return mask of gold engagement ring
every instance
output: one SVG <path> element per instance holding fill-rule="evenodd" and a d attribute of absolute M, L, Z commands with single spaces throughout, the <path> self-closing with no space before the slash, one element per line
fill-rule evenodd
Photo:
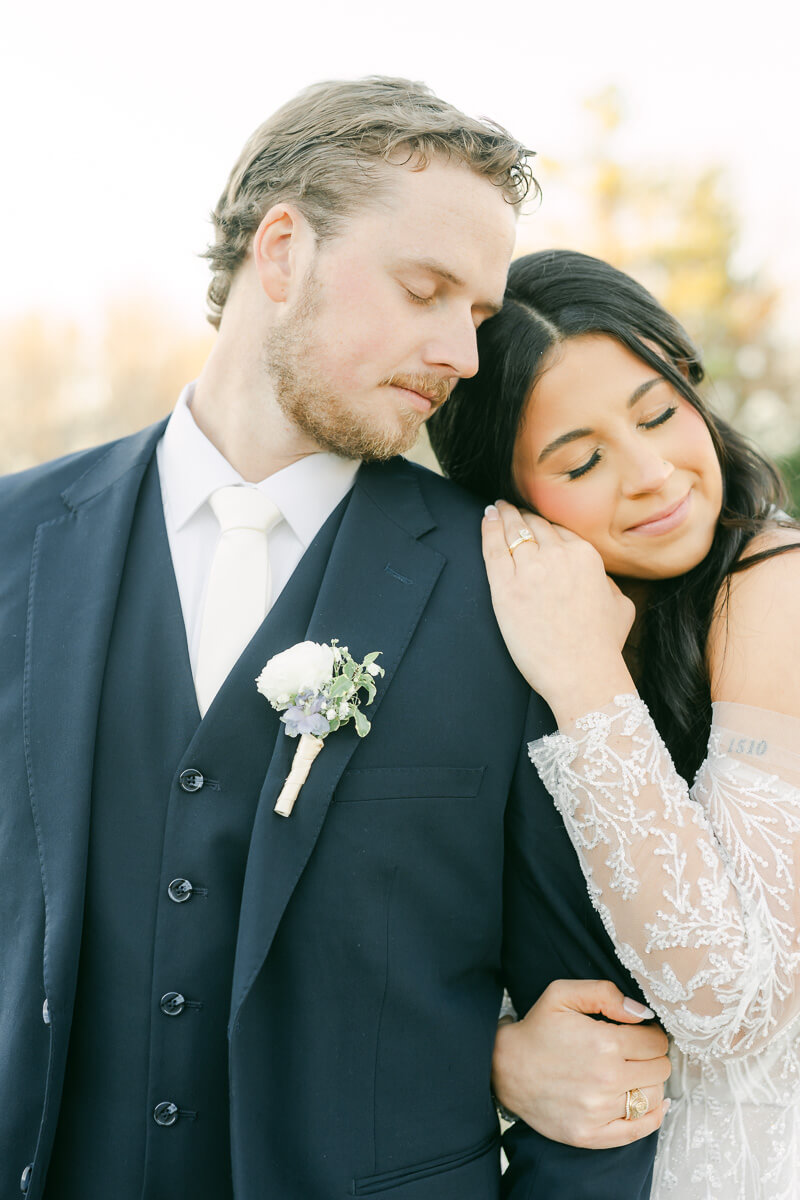
<path fill-rule="evenodd" d="M 519 529 L 519 536 L 508 546 L 508 550 L 512 557 L 515 549 L 521 544 L 527 542 L 537 543 L 534 536 L 528 528 Z"/>
<path fill-rule="evenodd" d="M 626 1091 L 625 1116 L 625 1120 L 635 1120 L 641 1118 L 647 1113 L 649 1106 L 647 1098 L 641 1089 L 635 1088 Z"/>

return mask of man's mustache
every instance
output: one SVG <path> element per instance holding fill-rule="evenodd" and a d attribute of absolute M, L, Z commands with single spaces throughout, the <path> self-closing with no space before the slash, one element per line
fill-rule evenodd
<path fill-rule="evenodd" d="M 435 409 L 440 406 L 449 396 L 454 381 L 430 374 L 396 374 L 382 382 L 382 386 L 395 386 L 414 391 L 430 399 Z"/>

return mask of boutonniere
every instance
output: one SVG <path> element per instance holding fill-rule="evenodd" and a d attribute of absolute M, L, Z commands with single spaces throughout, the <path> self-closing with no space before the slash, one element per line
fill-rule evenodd
<path fill-rule="evenodd" d="M 309 641 L 299 643 L 272 657 L 266 664 L 256 681 L 257 688 L 281 716 L 287 736 L 299 738 L 291 769 L 273 810 L 280 815 L 288 818 L 313 763 L 323 746 L 325 738 L 352 720 L 358 737 L 366 737 L 372 725 L 360 709 L 362 703 L 371 704 L 376 694 L 375 678 L 384 674 L 384 669 L 375 663 L 381 651 L 369 653 L 360 664 L 350 654 L 347 647 L 339 646 L 336 638 L 329 644 L 320 644 Z"/>

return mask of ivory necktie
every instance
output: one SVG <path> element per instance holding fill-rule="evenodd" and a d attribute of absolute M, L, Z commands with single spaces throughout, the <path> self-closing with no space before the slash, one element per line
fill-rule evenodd
<path fill-rule="evenodd" d="M 267 613 L 271 600 L 271 584 L 268 551 L 268 533 L 281 519 L 282 513 L 269 498 L 253 487 L 235 485 L 217 489 L 208 500 L 221 526 L 221 534 L 210 570 L 203 613 L 195 677 L 195 687 L 201 716 L 205 715 L 219 689 Z"/>

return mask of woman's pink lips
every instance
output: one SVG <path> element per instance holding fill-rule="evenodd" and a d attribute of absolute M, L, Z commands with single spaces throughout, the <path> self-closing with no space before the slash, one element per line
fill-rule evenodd
<path fill-rule="evenodd" d="M 629 527 L 625 532 L 643 535 L 659 535 L 670 531 L 680 525 L 688 514 L 691 496 L 691 490 L 685 497 L 674 506 L 659 516 L 634 526 Z"/>

